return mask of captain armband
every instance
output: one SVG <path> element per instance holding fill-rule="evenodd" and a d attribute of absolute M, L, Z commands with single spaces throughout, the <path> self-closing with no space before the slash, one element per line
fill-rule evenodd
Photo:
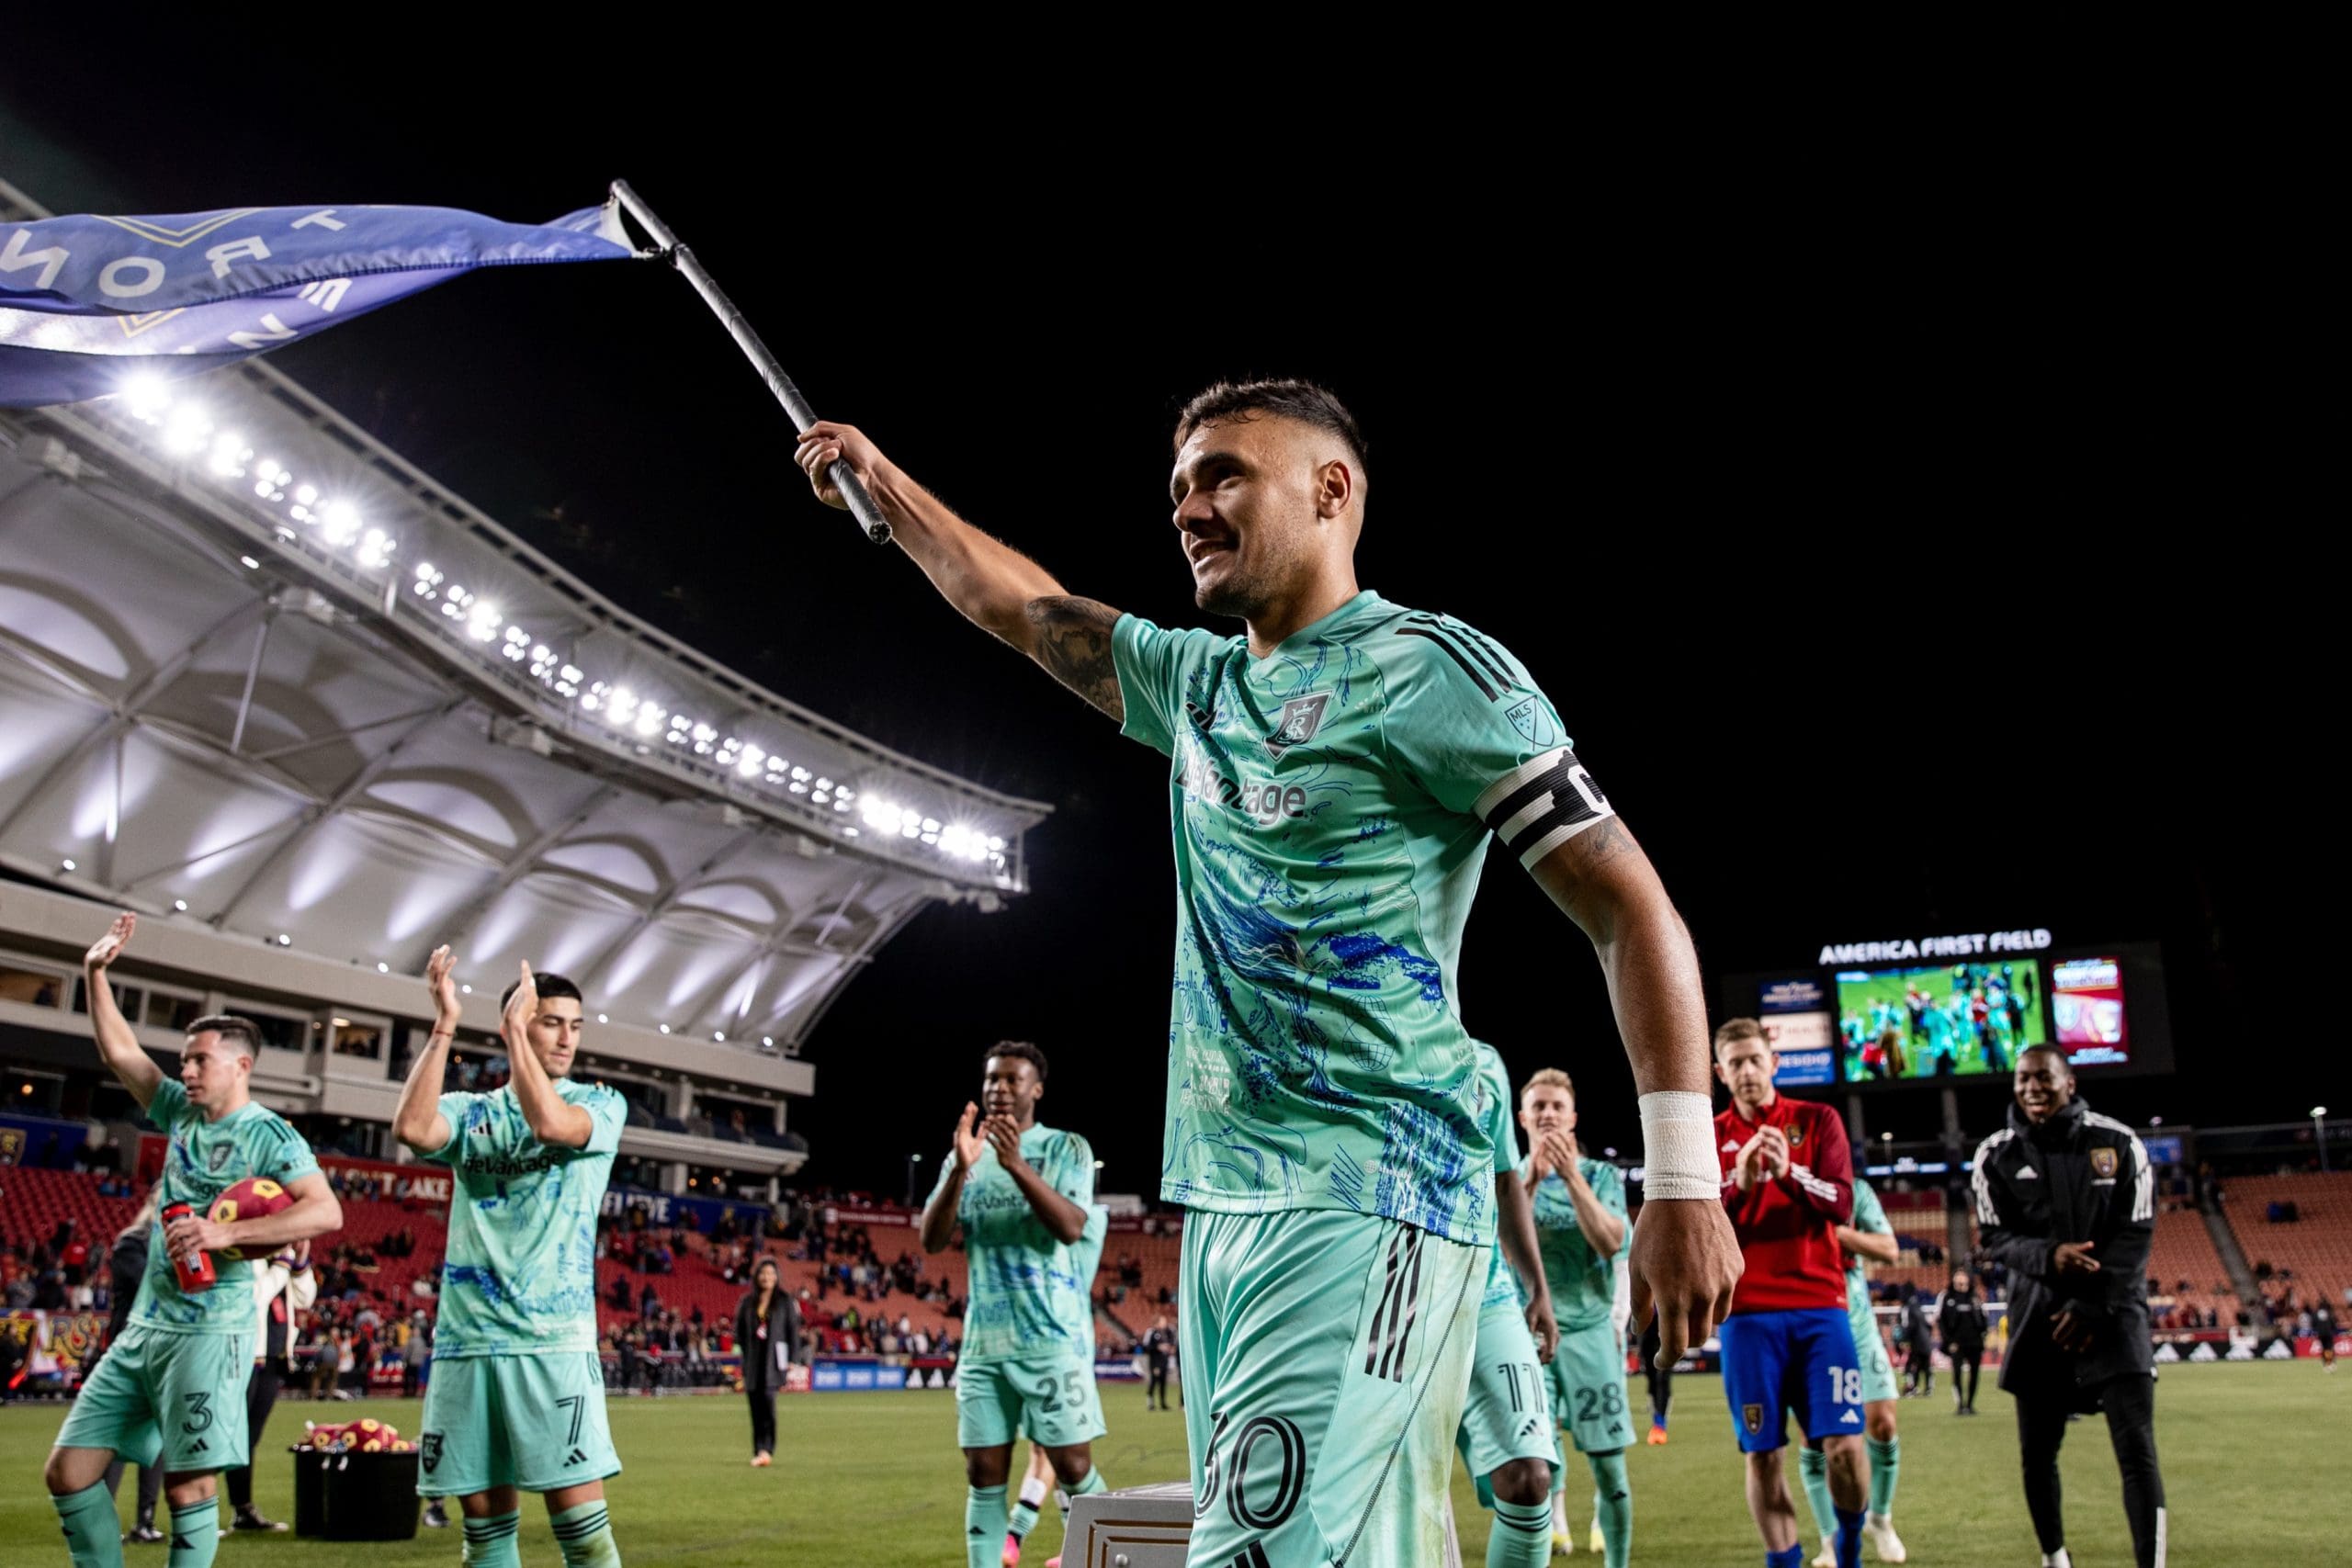
<path fill-rule="evenodd" d="M 1552 850 L 1615 813 L 1606 797 L 1568 748 L 1563 747 L 1520 765 L 1489 786 L 1474 804 L 1474 812 L 1525 867 L 1532 867 Z"/>

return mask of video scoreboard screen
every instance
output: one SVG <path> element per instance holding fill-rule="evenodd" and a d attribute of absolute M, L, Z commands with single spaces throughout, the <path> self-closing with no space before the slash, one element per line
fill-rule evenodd
<path fill-rule="evenodd" d="M 2020 1053 L 2034 1046 L 2058 1045 L 2076 1069 L 2099 1076 L 2167 1072 L 2173 1065 L 2161 953 L 2154 942 L 2063 942 L 2045 929 L 1822 946 L 1816 970 L 1727 976 L 1720 991 L 1722 1016 L 1752 1015 L 1762 1021 L 1780 1055 L 1776 1084 L 1797 1089 L 1839 1086 L 1860 1089 L 2010 1076 Z"/>

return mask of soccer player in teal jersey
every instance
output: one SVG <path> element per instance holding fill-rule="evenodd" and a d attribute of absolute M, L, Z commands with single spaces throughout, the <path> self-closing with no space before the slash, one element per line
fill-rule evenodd
<path fill-rule="evenodd" d="M 1093 1368 L 1094 1333 L 1091 1281 L 1102 1243 L 1087 1240 L 1094 1191 L 1094 1156 L 1085 1138 L 1038 1123 L 1035 1108 L 1046 1090 L 1047 1061 L 1041 1048 L 1022 1041 L 992 1045 L 984 1058 L 981 1102 L 967 1105 L 922 1220 L 921 1241 L 927 1253 L 945 1250 L 960 1227 L 967 1259 L 967 1299 L 956 1376 L 958 1434 L 967 1481 L 965 1540 L 968 1568 L 993 1568 L 1008 1533 L 1007 1487 L 1013 1440 L 1023 1435 L 1043 1447 L 1064 1490 L 1075 1497 L 1107 1489 L 1091 1459 L 1091 1443 L 1106 1433 Z"/>
<path fill-rule="evenodd" d="M 1336 396 L 1305 381 L 1214 387 L 1179 416 L 1169 495 L 1198 606 L 1243 622 L 1244 637 L 1166 629 L 1069 592 L 1035 562 L 962 521 L 852 427 L 820 421 L 802 435 L 800 458 L 820 498 L 843 506 L 830 465 L 843 462 L 951 604 L 1166 756 L 1177 884 L 1161 1197 L 1184 1205 L 1180 1344 L 1197 1518 L 1188 1550 L 1195 1567 L 1345 1561 L 1351 1568 L 1423 1568 L 1441 1555 L 1450 1449 L 1461 1417 L 1493 1218 L 1491 1146 L 1476 1116 L 1476 1058 L 1459 1016 L 1455 974 L 1464 923 L 1490 836 L 1499 839 L 1596 946 L 1640 1091 L 1650 1190 L 1634 1251 L 1635 1314 L 1657 1301 L 1668 1359 L 1728 1311 L 1738 1266 L 1713 1159 L 1705 1010 L 1690 939 L 1654 871 L 1572 750 L 1557 713 L 1515 658 L 1460 621 L 1396 605 L 1358 587 L 1353 558 L 1368 489 L 1362 431 Z"/>
<path fill-rule="evenodd" d="M 1032 1438 L 1029 1461 L 1017 1501 L 1012 1506 L 1002 1561 L 1003 1568 L 1016 1568 L 1023 1541 L 1034 1529 L 1048 1491 L 1056 1492 L 1066 1532 L 1069 1511 L 1069 1494 L 1054 1486 L 1057 1478 L 1045 1447 Z M 1099 1270 L 1101 1256 L 1107 1234 L 1108 1208 L 1097 1203 L 1088 1209 L 1088 1224 L 1073 1255 L 1072 1274 L 1089 1296 L 1089 1354 L 1096 1352 L 1095 1322 L 1091 1310 L 1091 1282 Z M 1047 1561 L 1045 1568 L 1060 1568 L 1061 1556 Z"/>
<path fill-rule="evenodd" d="M 1900 1449 L 1897 1432 L 1897 1386 L 1881 1328 L 1871 1303 L 1866 1258 L 1891 1265 L 1899 1261 L 1899 1249 L 1883 1205 L 1867 1181 L 1858 1176 L 1854 1180 L 1853 1223 L 1836 1227 L 1836 1236 L 1846 1257 L 1849 1318 L 1860 1368 L 1871 1479 L 1864 1536 L 1879 1561 L 1894 1564 L 1906 1562 L 1907 1551 L 1892 1527 L 1891 1512 L 1899 1476 Z M 1813 1568 L 1836 1568 L 1837 1517 L 1825 1450 L 1809 1443 L 1799 1450 L 1800 1477 L 1824 1542 Z"/>
<path fill-rule="evenodd" d="M 1551 1497 L 1560 1456 L 1544 1370 L 1553 1359 L 1558 1343 L 1548 1283 L 1540 1258 L 1531 1201 L 1519 1174 L 1520 1156 L 1508 1071 L 1492 1046 L 1474 1041 L 1479 1069 L 1477 1089 L 1480 1116 L 1496 1153 L 1495 1179 L 1497 1241 L 1489 1255 L 1466 1402 L 1455 1441 L 1482 1504 L 1495 1513 L 1486 1556 L 1487 1568 L 1541 1568 L 1550 1556 Z"/>
<path fill-rule="evenodd" d="M 526 963 L 500 1001 L 511 1078 L 493 1093 L 441 1093 L 448 1053 L 461 1012 L 450 949 L 442 946 L 427 961 L 436 1022 L 410 1072 L 394 1120 L 395 1134 L 424 1159 L 450 1166 L 454 1188 L 427 1392 L 419 1436 L 421 1495 L 460 1498 L 466 1568 L 516 1568 L 521 1490 L 542 1494 L 566 1568 L 618 1568 L 620 1558 L 608 1524 L 604 1482 L 622 1470 L 609 1435 L 596 1326 L 595 1227 L 626 1116 L 618 1092 L 567 1078 L 581 1046 L 584 1002 L 575 983 L 554 973 L 534 976 Z"/>
<path fill-rule="evenodd" d="M 1548 1067 L 1533 1075 L 1521 1089 L 1520 1120 L 1533 1146 L 1522 1176 L 1532 1201 L 1539 1247 L 1559 1330 L 1559 1348 L 1548 1366 L 1553 1416 L 1586 1459 L 1594 1479 L 1607 1568 L 1624 1568 L 1630 1556 L 1632 1506 L 1623 1450 L 1634 1441 L 1632 1416 L 1626 1399 L 1625 1347 L 1616 1311 L 1616 1263 L 1632 1241 L 1623 1175 L 1613 1164 L 1582 1156 L 1577 1141 L 1574 1088 L 1567 1073 Z M 1555 1545 L 1572 1551 L 1563 1490 L 1552 1520 Z"/>
<path fill-rule="evenodd" d="M 255 1317 L 252 1256 L 335 1230 L 342 1223 L 340 1206 L 304 1140 L 282 1117 L 250 1100 L 250 1079 L 260 1035 L 253 1022 L 230 1015 L 198 1018 L 187 1028 L 176 1080 L 164 1077 L 118 1007 L 107 972 L 135 931 L 137 917 L 124 912 L 85 954 L 85 985 L 95 1041 L 102 1060 L 170 1143 L 153 1199 L 157 1213 L 185 1202 L 194 1213 L 155 1226 L 128 1325 L 82 1388 L 47 1460 L 42 1477 L 60 1517 L 74 1568 L 119 1568 L 123 1561 L 117 1509 L 104 1478 L 115 1458 L 162 1472 L 171 1514 L 169 1568 L 209 1568 L 220 1537 L 216 1472 L 248 1462 L 245 1387 L 251 1367 Z M 293 1201 L 275 1214 L 221 1223 L 209 1217 L 213 1202 L 248 1177 L 276 1181 Z M 176 1267 L 201 1253 L 213 1255 L 214 1283 L 193 1292 L 181 1288 Z"/>

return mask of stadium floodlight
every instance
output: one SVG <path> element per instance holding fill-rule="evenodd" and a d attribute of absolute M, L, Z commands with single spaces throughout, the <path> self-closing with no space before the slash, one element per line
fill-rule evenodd
<path fill-rule="evenodd" d="M 71 858 L 61 859 L 61 869 L 65 872 L 70 873 L 77 870 L 77 862 Z"/>
<path fill-rule="evenodd" d="M 171 400 L 168 385 L 162 376 L 152 373 L 144 373 L 132 376 L 126 380 L 121 395 L 126 408 L 136 418 L 153 423 Z"/>
<path fill-rule="evenodd" d="M 175 912 L 187 912 L 188 907 L 187 900 L 175 898 L 173 903 L 173 908 Z"/>
<path fill-rule="evenodd" d="M 290 947 L 291 938 L 289 933 L 282 932 L 277 935 L 277 944 L 282 947 Z"/>
<path fill-rule="evenodd" d="M 608 1015 L 600 1011 L 597 1015 L 597 1021 L 600 1024 L 609 1022 Z"/>
<path fill-rule="evenodd" d="M 726 1037 L 724 1032 L 714 1032 L 713 1038 L 715 1043 L 725 1043 Z"/>
<path fill-rule="evenodd" d="M 380 974 L 389 974 L 389 964 L 379 960 L 376 964 L 377 972 Z"/>
<path fill-rule="evenodd" d="M 762 1044 L 763 1048 L 773 1049 L 775 1045 L 774 1038 L 770 1036 L 762 1036 Z"/>
<path fill-rule="evenodd" d="M 396 547 L 396 542 L 380 529 L 370 528 L 367 530 L 356 558 L 361 567 L 373 570 L 386 564 L 390 555 Z"/>
<path fill-rule="evenodd" d="M 257 558 L 248 555 L 241 555 L 239 558 L 243 565 L 249 570 L 259 570 L 261 563 Z"/>
<path fill-rule="evenodd" d="M 251 448 L 245 446 L 241 433 L 229 432 L 218 434 L 213 440 L 208 464 L 211 472 L 221 478 L 238 478 L 244 474 L 244 462 L 253 456 Z"/>
<path fill-rule="evenodd" d="M 322 535 L 327 544 L 339 547 L 349 543 L 359 536 L 362 526 L 362 520 L 356 507 L 346 501 L 339 500 L 329 503 L 320 511 Z"/>
<path fill-rule="evenodd" d="M 469 995 L 472 994 L 473 987 L 469 984 L 462 984 L 460 987 L 461 994 L 465 995 Z"/>
<path fill-rule="evenodd" d="M 2327 1108 L 2324 1106 L 2316 1106 L 2312 1109 L 2311 1115 L 2316 1120 L 2324 1119 L 2327 1114 Z"/>
<path fill-rule="evenodd" d="M 212 423 L 207 412 L 198 405 L 183 403 L 174 407 L 164 426 L 164 444 L 167 451 L 179 456 L 192 456 L 203 448 L 211 433 Z"/>
<path fill-rule="evenodd" d="M 658 1025 L 659 1032 L 663 1035 L 668 1035 L 672 1032 L 671 1026 L 666 1023 Z"/>

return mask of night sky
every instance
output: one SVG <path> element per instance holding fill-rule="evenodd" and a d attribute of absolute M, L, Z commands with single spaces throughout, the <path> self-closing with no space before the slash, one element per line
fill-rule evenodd
<path fill-rule="evenodd" d="M 495 111 L 402 115 L 392 87 L 356 88 L 295 122 L 151 85 L 125 103 L 105 76 L 0 62 L 0 171 L 53 209 L 153 213 L 292 201 L 444 204 L 529 221 L 592 204 L 625 175 L 704 258 L 824 414 L 854 422 L 966 516 L 1033 553 L 1074 591 L 1169 624 L 1198 624 L 1164 492 L 1172 411 L 1214 378 L 1298 373 L 1340 390 L 1368 431 L 1371 498 L 1359 578 L 1392 600 L 1465 618 L 1529 664 L 1680 905 L 1710 972 L 1809 966 L 1821 942 L 2042 925 L 2064 942 L 2150 939 L 2165 943 L 2180 1074 L 2086 1088 L 2103 1110 L 2208 1124 L 2301 1116 L 2314 1085 L 2245 1068 L 2290 1027 L 2314 947 L 2289 909 L 2320 862 L 2298 838 L 2298 656 L 2279 644 L 2252 489 L 2210 439 L 2238 410 L 2154 309 L 2167 281 L 2069 226 L 2019 236 L 1917 190 L 1712 173 L 1688 182 L 1593 175 L 1550 145 L 1454 128 L 1346 152 L 1268 132 L 1262 144 L 1152 148 L 962 112 L 861 138 L 857 114 L 803 104 L 807 138 L 748 139 L 725 111 L 568 117 L 560 130 L 514 131 Z M 808 496 L 785 418 L 681 278 L 650 265 L 469 276 L 277 354 L 274 363 L 620 603 L 789 697 L 919 758 L 1057 807 L 1027 843 L 1034 893 L 1000 915 L 934 908 L 889 945 L 812 1036 L 820 1095 L 793 1114 L 814 1148 L 808 1181 L 897 1192 L 910 1152 L 934 1161 L 989 1040 L 1029 1037 L 1054 1055 L 1046 1119 L 1091 1136 L 1110 1192 L 1156 1188 L 1172 910 L 1164 761 L 947 610 L 913 566 Z M 1589 946 L 1507 857 L 1491 857 L 1459 976 L 1464 1017 L 1514 1067 L 1568 1066 L 1592 1146 L 1633 1140 L 1632 1085 Z M 1934 1095 L 1875 1098 L 1870 1131 L 1933 1135 Z M 2004 1090 L 1964 1093 L 1970 1128 L 1989 1126 Z"/>

